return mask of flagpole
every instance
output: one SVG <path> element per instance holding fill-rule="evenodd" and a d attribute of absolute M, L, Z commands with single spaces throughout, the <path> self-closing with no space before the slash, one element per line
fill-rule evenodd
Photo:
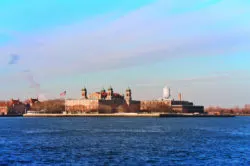
<path fill-rule="evenodd" d="M 64 96 L 65 102 L 65 111 L 64 111 L 66 114 L 66 92 L 65 94 L 65 98 Z"/>

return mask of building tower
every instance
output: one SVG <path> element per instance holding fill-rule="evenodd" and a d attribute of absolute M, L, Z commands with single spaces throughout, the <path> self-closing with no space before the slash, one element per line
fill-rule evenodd
<path fill-rule="evenodd" d="M 82 99 L 87 99 L 87 89 L 84 87 L 82 90 Z"/>
<path fill-rule="evenodd" d="M 111 85 L 108 89 L 107 94 L 107 100 L 112 100 L 113 98 L 113 89 Z"/>
<path fill-rule="evenodd" d="M 102 100 L 106 99 L 106 91 L 103 87 L 102 90 L 101 89 L 99 99 L 103 99 Z"/>
<path fill-rule="evenodd" d="M 125 99 L 128 105 L 130 105 L 132 98 L 131 88 L 130 90 L 129 86 L 126 90 L 126 92 Z"/>
<path fill-rule="evenodd" d="M 182 101 L 182 94 L 180 92 L 178 95 L 178 100 L 181 101 Z"/>

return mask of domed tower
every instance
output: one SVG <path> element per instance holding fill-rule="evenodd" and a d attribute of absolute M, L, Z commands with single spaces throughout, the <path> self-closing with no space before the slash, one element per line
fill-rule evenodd
<path fill-rule="evenodd" d="M 87 99 L 87 89 L 84 87 L 82 90 L 82 97 L 83 99 Z"/>
<path fill-rule="evenodd" d="M 128 104 L 130 104 L 131 100 L 132 100 L 132 96 L 131 89 L 128 87 L 126 90 L 126 92 L 125 99 Z"/>
<path fill-rule="evenodd" d="M 100 90 L 100 95 L 99 99 L 106 99 L 106 95 L 107 95 L 106 91 L 103 87 L 101 91 Z"/>
<path fill-rule="evenodd" d="M 112 100 L 113 98 L 113 88 L 110 86 L 108 89 L 107 94 L 107 98 L 108 100 Z"/>
<path fill-rule="evenodd" d="M 103 87 L 101 91 L 99 92 L 104 93 L 106 92 L 106 91 Z"/>

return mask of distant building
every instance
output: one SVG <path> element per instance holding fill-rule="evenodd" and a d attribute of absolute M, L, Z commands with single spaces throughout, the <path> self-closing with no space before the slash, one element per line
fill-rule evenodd
<path fill-rule="evenodd" d="M 164 94 L 162 99 L 158 100 L 154 100 L 140 101 L 132 100 L 132 93 L 130 87 L 126 91 L 125 96 L 114 92 L 112 87 L 109 87 L 107 91 L 104 89 L 100 90 L 100 92 L 95 92 L 88 95 L 86 88 L 83 88 L 81 94 L 82 94 L 81 99 L 69 99 L 65 101 L 65 107 L 66 113 L 89 113 L 93 112 L 104 113 L 114 113 L 125 112 L 129 113 L 136 112 L 168 112 L 170 111 L 182 113 L 204 113 L 204 106 L 196 106 L 191 102 L 186 101 L 182 101 L 181 93 L 178 95 L 180 100 L 175 100 L 170 98 L 170 88 L 164 88 L 163 92 Z"/>
<path fill-rule="evenodd" d="M 0 101 L 0 116 L 5 115 L 9 114 L 8 113 L 8 107 L 7 102 L 3 101 Z"/>
<path fill-rule="evenodd" d="M 23 103 L 19 100 L 20 99 L 15 100 L 12 98 L 9 102 L 10 107 L 11 106 L 13 106 L 18 105 Z"/>
<path fill-rule="evenodd" d="M 39 102 L 38 98 L 29 98 L 27 102 L 25 103 L 28 104 L 31 106 L 32 106 L 37 103 L 39 103 Z"/>
<path fill-rule="evenodd" d="M 15 115 L 21 115 L 27 112 L 34 104 L 39 103 L 39 102 L 38 98 L 30 98 L 27 100 L 23 102 L 22 102 L 18 99 L 13 99 L 13 98 L 8 101 L 0 101 L 0 115 L 8 115 L 6 114 Z"/>
<path fill-rule="evenodd" d="M 70 99 L 65 101 L 65 108 L 67 113 L 87 113 L 91 112 L 108 113 L 129 112 L 138 112 L 140 109 L 140 101 L 138 101 L 132 100 L 132 93 L 130 88 L 127 89 L 126 92 L 125 96 L 114 92 L 112 87 L 110 86 L 107 91 L 103 89 L 99 92 L 95 92 L 88 95 L 87 93 L 87 89 L 85 88 L 82 89 L 82 95 L 81 99 Z"/>
<path fill-rule="evenodd" d="M 194 112 L 200 113 L 204 113 L 204 106 L 196 106 L 191 102 L 186 101 L 174 100 L 170 99 L 172 100 L 151 100 L 141 101 L 140 110 L 144 112 L 148 112 L 153 111 L 151 110 L 155 108 L 152 106 L 154 106 L 159 109 L 160 108 L 159 112 L 160 111 L 165 112 L 163 111 L 169 112 L 174 111 L 172 112 L 183 113 L 196 113 Z"/>
<path fill-rule="evenodd" d="M 39 98 L 31 98 L 27 99 L 25 102 L 24 100 L 25 107 L 25 111 L 27 114 L 27 111 L 31 109 L 31 107 L 35 105 L 36 103 L 40 103 L 41 102 L 37 99 Z"/>
<path fill-rule="evenodd" d="M 10 107 L 8 114 L 16 114 L 20 115 L 25 113 L 25 108 L 26 108 L 24 103 L 22 103 L 18 98 L 17 100 L 11 99 L 8 103 L 9 109 Z"/>
<path fill-rule="evenodd" d="M 245 109 L 250 109 L 250 104 L 246 104 L 245 107 Z"/>
<path fill-rule="evenodd" d="M 159 112 L 168 112 L 187 113 L 204 113 L 204 106 L 195 106 L 192 102 L 186 101 L 182 101 L 182 95 L 180 92 L 178 95 L 178 100 L 175 100 L 171 98 L 170 87 L 169 89 L 166 85 L 163 89 L 163 98 L 162 98 L 158 100 L 149 100 L 141 101 L 140 108 L 141 111 L 146 112 L 158 111 Z"/>
<path fill-rule="evenodd" d="M 171 102 L 171 106 L 172 110 L 176 111 L 174 112 L 190 113 L 204 113 L 204 106 L 199 106 L 195 105 L 191 102 L 187 101 L 183 101 L 177 100 L 179 101 L 172 100 Z"/>

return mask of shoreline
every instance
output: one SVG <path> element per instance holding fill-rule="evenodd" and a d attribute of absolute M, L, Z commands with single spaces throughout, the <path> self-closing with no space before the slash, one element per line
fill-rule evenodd
<path fill-rule="evenodd" d="M 23 115 L 0 115 L 0 119 L 2 117 L 23 117 Z"/>
<path fill-rule="evenodd" d="M 156 114 L 24 114 L 23 117 L 160 117 L 160 114 L 158 113 L 154 113 Z"/>
<path fill-rule="evenodd" d="M 127 113 L 129 114 L 123 113 L 125 114 L 24 114 L 23 117 L 160 117 L 160 114 L 159 113 L 149 114 L 131 114 Z"/>
<path fill-rule="evenodd" d="M 186 118 L 226 118 L 237 117 L 234 115 L 215 115 L 199 114 L 193 114 L 195 115 L 189 114 L 160 114 L 160 117 L 165 118 L 171 118 L 175 117 Z"/>
<path fill-rule="evenodd" d="M 128 113 L 120 113 L 118 114 L 24 114 L 23 117 L 150 117 L 167 118 L 173 118 L 177 117 L 184 118 L 214 118 L 220 117 L 221 118 L 235 117 L 238 115 L 216 115 L 198 114 L 168 114 L 158 113 L 146 114 Z M 246 116 L 245 114 L 244 116 Z"/>

